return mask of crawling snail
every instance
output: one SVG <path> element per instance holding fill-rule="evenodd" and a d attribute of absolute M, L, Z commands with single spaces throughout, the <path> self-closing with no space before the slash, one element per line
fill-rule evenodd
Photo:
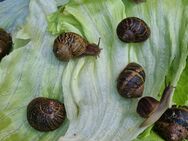
<path fill-rule="evenodd" d="M 127 98 L 132 98 L 141 97 L 144 90 L 145 74 L 143 67 L 136 63 L 129 63 L 123 70 L 120 74 L 117 80 L 117 89 L 120 95 Z"/>
<path fill-rule="evenodd" d="M 65 109 L 64 104 L 63 104 L 56 100 L 42 97 L 39 97 L 34 99 L 28 104 L 27 109 L 27 119 L 30 125 L 37 130 L 41 131 L 45 131 L 45 132 L 54 130 L 58 128 L 62 124 L 65 119 L 66 115 L 66 113 Z"/>
<path fill-rule="evenodd" d="M 0 60 L 5 56 L 9 54 L 12 48 L 12 38 L 9 33 L 7 33 L 4 29 L 0 28 Z"/>
<path fill-rule="evenodd" d="M 170 100 L 172 92 L 174 87 L 170 84 L 166 86 L 164 90 L 161 98 L 160 101 L 158 101 L 152 97 L 146 96 L 140 99 L 137 106 L 137 112 L 141 117 L 146 118 L 142 124 L 141 123 L 140 127 L 145 127 L 154 123 L 158 120 L 163 113 L 167 110 L 170 105 Z"/>
<path fill-rule="evenodd" d="M 146 23 L 142 20 L 136 17 L 129 17 L 124 19 L 118 24 L 118 25 L 116 30 L 118 38 L 122 41 L 127 43 L 131 43 L 142 42 L 148 39 L 150 35 L 150 29 Z"/>
<path fill-rule="evenodd" d="M 98 45 L 91 43 L 93 44 L 88 43 L 88 41 L 83 38 L 79 35 L 75 33 L 71 32 L 66 32 L 61 34 L 55 39 L 53 47 L 53 51 L 55 55 L 59 60 L 63 61 L 67 61 L 71 59 L 72 58 L 78 57 L 86 55 L 97 56 L 100 54 L 101 49 L 99 47 L 100 39 L 99 39 Z"/>
<path fill-rule="evenodd" d="M 168 109 L 155 124 L 154 126 L 154 130 L 162 137 L 166 140 L 169 141 L 181 141 L 185 139 L 188 139 L 188 107 L 184 106 L 180 106 L 180 107 L 174 105 L 173 107 Z"/>

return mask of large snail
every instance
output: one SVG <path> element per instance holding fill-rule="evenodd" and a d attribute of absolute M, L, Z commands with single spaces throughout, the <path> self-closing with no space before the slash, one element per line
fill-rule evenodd
<path fill-rule="evenodd" d="M 145 74 L 143 67 L 136 63 L 129 63 L 123 70 L 120 74 L 117 80 L 117 89 L 120 95 L 127 98 L 132 98 L 141 97 L 144 90 Z"/>
<path fill-rule="evenodd" d="M 28 104 L 27 109 L 27 119 L 30 125 L 37 130 L 42 131 L 51 131 L 57 129 L 62 124 L 65 119 L 66 115 L 66 113 L 65 109 L 64 104 L 63 104 L 56 100 L 42 97 L 39 97 L 34 99 Z"/>
<path fill-rule="evenodd" d="M 130 17 L 123 19 L 118 25 L 116 31 L 119 39 L 124 42 L 129 43 L 143 42 L 144 41 L 148 39 L 150 35 L 150 29 L 146 23 L 142 20 L 136 17 Z"/>
<path fill-rule="evenodd" d="M 53 47 L 53 51 L 55 55 L 59 60 L 63 61 L 67 61 L 71 59 L 72 58 L 83 56 L 85 55 L 98 56 L 101 50 L 99 47 L 100 39 L 99 40 L 98 45 L 91 43 L 93 44 L 88 43 L 88 41 L 83 38 L 79 35 L 75 33 L 71 32 L 66 32 L 61 34 L 55 39 Z"/>
<path fill-rule="evenodd" d="M 4 29 L 0 28 L 0 60 L 5 56 L 9 54 L 12 48 L 12 38 L 9 33 L 7 33 Z"/>
<path fill-rule="evenodd" d="M 173 107 L 168 109 L 155 124 L 154 129 L 158 134 L 166 140 L 169 141 L 181 141 L 185 139 L 188 139 L 188 107 L 184 106 L 180 106 L 180 107 L 174 105 Z"/>
<path fill-rule="evenodd" d="M 156 122 L 168 108 L 170 105 L 171 97 L 173 90 L 174 87 L 172 85 L 168 84 L 166 86 L 164 90 L 161 98 L 160 101 L 157 100 L 152 97 L 148 96 L 142 97 L 139 101 L 137 107 L 137 112 L 141 117 L 146 118 L 141 124 L 140 127 L 145 127 L 152 124 Z"/>

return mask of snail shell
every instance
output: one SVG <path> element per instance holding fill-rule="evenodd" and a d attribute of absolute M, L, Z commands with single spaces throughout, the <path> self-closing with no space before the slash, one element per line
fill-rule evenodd
<path fill-rule="evenodd" d="M 136 63 L 129 63 L 125 68 L 120 74 L 117 80 L 117 89 L 120 95 L 127 98 L 132 98 L 141 97 L 144 89 L 145 75 L 145 73 L 143 67 Z"/>
<path fill-rule="evenodd" d="M 59 60 L 63 61 L 67 61 L 71 59 L 71 58 L 83 56 L 85 55 L 98 56 L 101 50 L 99 47 L 99 42 L 98 45 L 94 44 L 89 44 L 88 41 L 83 38 L 79 35 L 75 33 L 71 32 L 66 32 L 61 34 L 55 39 L 53 47 L 53 51 L 55 55 Z"/>
<path fill-rule="evenodd" d="M 134 43 L 138 42 L 142 42 L 148 39 L 150 35 L 150 29 L 146 23 L 142 20 L 136 17 L 129 17 L 127 18 L 122 20 L 118 25 L 116 30 L 118 38 L 122 41 L 128 43 L 132 42 Z"/>
<path fill-rule="evenodd" d="M 168 141 L 182 141 L 184 139 L 188 139 L 188 107 L 184 106 L 180 107 L 174 106 L 173 107 L 168 109 L 155 124 L 154 129 L 159 135 Z"/>
<path fill-rule="evenodd" d="M 7 33 L 4 29 L 0 28 L 0 60 L 5 56 L 9 54 L 12 48 L 12 38 L 9 33 Z"/>
<path fill-rule="evenodd" d="M 138 103 L 137 108 L 137 112 L 140 116 L 144 118 L 148 118 L 156 109 L 158 106 L 160 102 L 156 100 L 156 99 L 152 97 L 147 96 L 142 98 L 141 98 Z"/>
<path fill-rule="evenodd" d="M 42 131 L 51 131 L 57 129 L 62 124 L 65 119 L 66 115 L 66 113 L 65 109 L 64 104 L 63 104 L 56 100 L 42 97 L 39 97 L 32 100 L 27 107 L 27 119 L 30 125 L 37 130 Z"/>

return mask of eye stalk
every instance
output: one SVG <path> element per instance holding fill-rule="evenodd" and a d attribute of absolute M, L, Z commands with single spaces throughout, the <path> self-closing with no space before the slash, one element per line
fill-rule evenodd
<path fill-rule="evenodd" d="M 86 49 L 83 55 L 92 55 L 90 56 L 94 55 L 92 56 L 98 56 L 99 58 L 99 55 L 102 49 L 100 48 L 99 47 L 101 38 L 99 37 L 98 43 L 97 44 L 93 43 L 87 45 L 89 46 L 86 46 Z"/>

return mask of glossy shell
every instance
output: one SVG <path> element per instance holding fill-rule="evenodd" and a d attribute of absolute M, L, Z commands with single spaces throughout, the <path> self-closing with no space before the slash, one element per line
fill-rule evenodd
<path fill-rule="evenodd" d="M 140 116 L 144 118 L 148 118 L 157 108 L 158 104 L 159 106 L 159 100 L 158 102 L 155 98 L 147 96 L 142 98 L 141 98 L 138 103 L 137 108 L 137 112 Z"/>
<path fill-rule="evenodd" d="M 27 119 L 30 125 L 37 130 L 42 131 L 51 131 L 57 129 L 63 122 L 65 120 L 66 114 L 65 108 L 63 104 L 56 100 L 52 99 L 50 99 L 42 97 L 38 97 L 38 98 L 33 99 L 29 104 L 27 108 Z"/>
<path fill-rule="evenodd" d="M 8 33 L 4 30 L 0 28 L 0 60 L 5 56 L 9 54 L 12 48 L 12 38 L 9 33 Z"/>
<path fill-rule="evenodd" d="M 61 34 L 55 39 L 53 47 L 53 51 L 55 55 L 59 60 L 63 61 L 67 61 L 71 59 L 72 58 L 79 57 L 85 55 L 91 55 L 95 56 L 99 55 L 101 49 L 96 45 L 94 44 L 90 44 L 83 38 L 79 35 L 75 33 L 71 32 L 66 32 Z"/>
<path fill-rule="evenodd" d="M 134 17 L 129 17 L 127 18 L 122 20 L 118 25 L 116 30 L 118 38 L 122 41 L 127 43 L 131 43 L 142 42 L 148 39 L 150 35 L 150 29 L 146 23 L 142 20 L 138 18 Z"/>
<path fill-rule="evenodd" d="M 145 73 L 143 67 L 136 63 L 129 63 L 125 68 L 120 74 L 117 80 L 117 89 L 120 95 L 127 98 L 132 98 L 141 97 L 144 89 L 145 75 Z"/>
<path fill-rule="evenodd" d="M 162 116 L 155 124 L 154 129 L 158 134 L 166 140 L 169 141 L 182 141 L 182 140 L 187 138 L 188 140 L 188 107 L 179 107 L 173 106 L 173 107 L 167 110 Z"/>

